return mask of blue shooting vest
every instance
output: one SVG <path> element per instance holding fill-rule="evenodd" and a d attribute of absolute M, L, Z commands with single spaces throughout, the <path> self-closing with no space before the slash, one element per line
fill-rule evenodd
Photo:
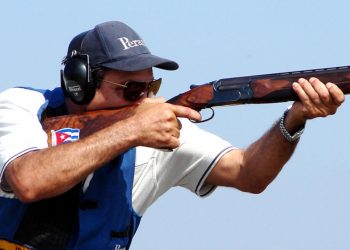
<path fill-rule="evenodd" d="M 128 249 L 141 219 L 134 211 L 132 207 L 132 193 L 135 163 L 135 149 L 133 148 L 119 156 L 109 163 L 95 171 L 86 191 L 82 192 L 82 185 L 78 185 L 66 193 L 57 197 L 29 204 L 25 204 L 16 199 L 0 197 L 0 238 L 34 246 L 39 249 L 67 249 L 90 250 L 101 249 Z M 41 113 L 49 108 L 56 108 L 64 104 L 64 97 L 60 88 L 51 91 L 47 90 L 43 91 L 37 90 L 44 94 L 47 101 L 38 114 L 40 120 Z M 46 203 L 43 207 L 37 209 L 37 204 Z M 61 234 L 66 237 L 66 241 L 59 239 Z M 53 218 L 57 215 L 58 219 Z"/>

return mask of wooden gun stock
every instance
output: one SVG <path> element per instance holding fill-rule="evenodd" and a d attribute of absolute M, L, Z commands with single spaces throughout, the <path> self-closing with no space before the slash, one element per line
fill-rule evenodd
<path fill-rule="evenodd" d="M 136 106 L 129 106 L 121 109 L 101 110 L 89 112 L 83 114 L 75 115 L 67 115 L 51 117 L 46 118 L 42 123 L 43 128 L 46 133 L 48 137 L 48 146 L 54 146 L 55 144 L 53 138 L 55 136 L 55 131 L 65 128 L 70 128 L 79 129 L 80 133 L 79 137 L 83 138 L 92 134 L 95 132 L 107 127 L 114 123 L 127 118 L 133 115 Z"/>
<path fill-rule="evenodd" d="M 350 66 L 343 66 L 341 67 L 329 68 L 299 71 L 271 74 L 240 77 L 222 79 L 205 84 L 192 86 L 190 90 L 168 100 L 168 103 L 189 107 L 198 110 L 217 106 L 247 104 L 274 103 L 279 102 L 294 101 L 299 100 L 291 85 L 300 78 L 307 78 L 316 77 L 325 83 L 330 82 L 334 83 L 346 94 L 350 93 Z M 112 110 L 103 110 L 85 113 L 80 115 L 69 115 L 46 118 L 42 124 L 48 136 L 48 143 L 52 146 L 52 131 L 56 131 L 63 128 L 76 128 L 80 130 L 80 138 L 83 138 L 116 122 L 127 118 L 133 115 L 136 105 L 128 107 Z"/>

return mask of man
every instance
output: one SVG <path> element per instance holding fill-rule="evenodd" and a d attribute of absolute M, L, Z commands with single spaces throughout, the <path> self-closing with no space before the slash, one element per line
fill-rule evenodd
<path fill-rule="evenodd" d="M 173 186 L 182 186 L 201 196 L 207 195 L 218 186 L 230 186 L 246 192 L 261 193 L 274 178 L 293 153 L 307 120 L 334 114 L 344 100 L 344 95 L 336 85 L 329 83 L 325 85 L 315 78 L 300 80 L 292 85 L 301 101 L 295 103 L 270 130 L 246 149 L 237 149 L 227 142 L 198 128 L 186 119 L 201 120 L 200 114 L 189 108 L 165 103 L 163 99 L 146 98 L 158 89 L 161 80 L 154 80 L 152 67 L 175 71 L 178 67 L 176 62 L 152 55 L 141 38 L 129 27 L 122 23 L 113 21 L 100 24 L 93 29 L 78 35 L 70 43 L 62 72 L 62 87 L 52 91 L 20 88 L 12 88 L 0 94 L 0 154 L 1 166 L 0 215 L 0 244 L 27 245 L 40 249 L 119 249 L 128 248 L 146 209 L 161 195 Z M 63 141 L 70 137 L 73 143 L 63 143 L 53 147 L 48 147 L 46 134 L 39 123 L 44 117 L 66 114 L 80 114 L 87 111 L 124 107 L 138 103 L 135 114 L 78 141 L 78 131 L 57 131 Z"/>

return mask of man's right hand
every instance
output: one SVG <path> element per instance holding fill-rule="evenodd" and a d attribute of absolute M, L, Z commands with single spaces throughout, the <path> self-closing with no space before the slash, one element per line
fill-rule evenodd
<path fill-rule="evenodd" d="M 180 144 L 179 140 L 181 125 L 180 121 L 176 118 L 180 117 L 192 119 L 198 121 L 202 120 L 199 112 L 187 107 L 166 103 L 163 98 L 146 98 L 137 108 L 135 114 L 129 118 L 129 125 L 131 126 L 125 129 L 129 130 L 135 137 L 135 142 L 137 146 L 144 146 L 156 148 L 170 148 L 172 149 L 178 147 Z"/>

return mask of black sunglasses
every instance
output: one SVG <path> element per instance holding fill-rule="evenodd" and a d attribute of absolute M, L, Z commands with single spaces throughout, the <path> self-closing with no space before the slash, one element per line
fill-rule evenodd
<path fill-rule="evenodd" d="M 103 82 L 109 83 L 118 86 L 122 87 L 124 89 L 123 94 L 124 99 L 130 102 L 133 102 L 139 100 L 146 92 L 148 96 L 153 95 L 155 95 L 158 91 L 160 87 L 162 79 L 160 78 L 149 82 L 135 81 L 126 81 L 123 83 L 117 83 L 110 81 L 102 79 L 100 80 Z"/>

